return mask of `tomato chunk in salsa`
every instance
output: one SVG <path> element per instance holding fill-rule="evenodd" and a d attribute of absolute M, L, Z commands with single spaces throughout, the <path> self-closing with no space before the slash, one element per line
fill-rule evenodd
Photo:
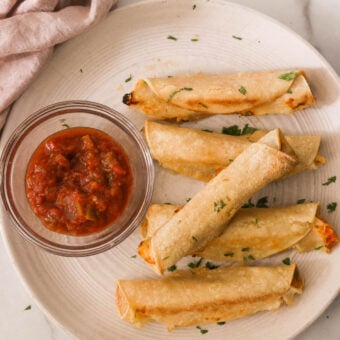
<path fill-rule="evenodd" d="M 133 178 L 128 158 L 121 146 L 107 134 L 96 129 L 79 127 L 66 129 L 50 136 L 40 144 L 33 154 L 28 166 L 26 176 L 26 192 L 28 200 L 34 212 L 48 229 L 60 233 L 72 235 L 86 235 L 101 231 L 121 215 L 128 202 L 132 186 Z"/>

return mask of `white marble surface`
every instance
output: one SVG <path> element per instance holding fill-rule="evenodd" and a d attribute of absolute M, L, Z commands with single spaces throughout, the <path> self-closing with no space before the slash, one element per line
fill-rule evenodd
<path fill-rule="evenodd" d="M 326 58 L 340 76 L 340 58 L 338 54 L 340 50 L 340 0 L 235 0 L 235 2 L 251 7 L 272 17 L 290 27 L 313 45 Z M 31 340 L 35 339 L 54 340 L 68 340 L 72 338 L 45 316 L 26 291 L 10 261 L 4 249 L 3 243 L 0 238 L 0 340 Z M 334 340 L 340 340 L 340 296 L 339 296 L 314 323 L 296 338 L 300 340 L 317 340 L 321 339 Z M 135 0 L 120 0 L 119 6 L 123 6 Z M 24 310 L 28 306 L 32 307 L 28 310 Z"/>

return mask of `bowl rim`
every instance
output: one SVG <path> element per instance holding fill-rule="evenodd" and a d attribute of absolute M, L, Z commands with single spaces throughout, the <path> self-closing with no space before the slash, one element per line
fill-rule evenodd
<path fill-rule="evenodd" d="M 54 103 L 39 109 L 31 114 L 18 125 L 13 131 L 6 142 L 0 156 L 0 192 L 1 200 L 6 212 L 15 228 L 24 239 L 50 253 L 66 257 L 82 257 L 95 255 L 106 251 L 118 245 L 134 232 L 144 217 L 151 202 L 154 190 L 155 172 L 153 160 L 149 149 L 139 130 L 128 118 L 118 111 L 104 104 L 86 100 L 68 100 Z M 11 158 L 15 155 L 18 148 L 23 141 L 26 135 L 36 128 L 40 124 L 62 113 L 70 113 L 83 110 L 86 113 L 99 115 L 117 126 L 130 136 L 137 146 L 144 164 L 147 170 L 145 176 L 145 192 L 140 207 L 129 221 L 120 234 L 95 243 L 90 247 L 82 245 L 63 245 L 52 242 L 41 237 L 36 233 L 30 233 L 20 221 L 22 217 L 17 213 L 14 202 L 10 202 L 8 198 L 11 194 L 9 190 L 11 186 L 8 180 L 11 174 L 12 169 L 11 164 Z M 87 236 L 75 236 L 80 239 Z"/>

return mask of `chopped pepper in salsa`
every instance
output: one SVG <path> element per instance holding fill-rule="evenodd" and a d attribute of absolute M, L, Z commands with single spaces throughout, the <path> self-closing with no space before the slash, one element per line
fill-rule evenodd
<path fill-rule="evenodd" d="M 26 191 L 28 200 L 34 212 L 48 229 L 60 233 L 72 235 L 87 235 L 103 230 L 121 215 L 127 204 L 131 190 L 133 178 L 128 158 L 121 146 L 108 135 L 96 129 L 79 127 L 80 128 L 71 128 L 55 133 L 42 142 L 34 152 L 28 166 L 26 176 Z"/>

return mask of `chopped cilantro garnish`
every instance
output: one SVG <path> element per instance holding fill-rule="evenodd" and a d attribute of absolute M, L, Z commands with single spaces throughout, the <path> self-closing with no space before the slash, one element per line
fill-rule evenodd
<path fill-rule="evenodd" d="M 305 203 L 306 199 L 298 199 L 297 202 L 297 204 L 301 204 Z"/>
<path fill-rule="evenodd" d="M 171 35 L 169 35 L 168 34 L 167 39 L 177 41 L 175 40 L 179 40 L 177 38 Z"/>
<path fill-rule="evenodd" d="M 247 262 L 249 260 L 255 260 L 255 257 L 253 255 L 249 254 L 248 256 L 244 256 L 243 258 L 243 262 Z"/>
<path fill-rule="evenodd" d="M 23 310 L 28 311 L 26 310 L 31 310 L 31 305 L 29 305 Z"/>
<path fill-rule="evenodd" d="M 195 3 L 192 7 L 193 10 L 195 10 L 197 6 L 196 5 Z"/>
<path fill-rule="evenodd" d="M 251 208 L 256 206 L 251 202 L 251 199 L 249 199 L 248 202 L 243 205 L 242 208 Z"/>
<path fill-rule="evenodd" d="M 286 265 L 290 265 L 291 263 L 290 258 L 288 257 L 284 259 L 283 258 L 282 263 Z"/>
<path fill-rule="evenodd" d="M 168 259 L 169 259 L 170 256 L 167 256 L 162 259 L 164 261 Z"/>
<path fill-rule="evenodd" d="M 218 213 L 226 206 L 226 204 L 223 200 L 219 200 L 219 201 L 214 202 L 214 211 Z"/>
<path fill-rule="evenodd" d="M 335 183 L 336 181 L 336 176 L 331 176 L 333 177 L 329 177 L 327 181 L 324 183 L 322 183 L 323 186 L 330 185 L 328 184 Z"/>
<path fill-rule="evenodd" d="M 242 95 L 246 95 L 247 91 L 244 86 L 241 86 L 238 90 Z"/>
<path fill-rule="evenodd" d="M 194 42 L 198 42 L 200 40 L 197 38 L 192 38 L 191 41 Z"/>
<path fill-rule="evenodd" d="M 293 93 L 291 89 L 290 88 L 287 92 L 288 94 L 292 94 Z"/>
<path fill-rule="evenodd" d="M 313 249 L 318 250 L 319 250 L 325 246 L 323 245 L 319 245 L 321 246 L 318 246 Z"/>
<path fill-rule="evenodd" d="M 186 199 L 186 202 L 188 202 L 192 199 L 190 197 Z"/>
<path fill-rule="evenodd" d="M 232 38 L 233 38 L 237 40 L 242 40 L 242 37 L 237 36 L 233 35 L 232 34 Z"/>
<path fill-rule="evenodd" d="M 199 105 L 207 109 L 209 107 L 207 105 L 201 102 L 199 102 Z"/>
<path fill-rule="evenodd" d="M 337 206 L 337 202 L 332 202 L 331 204 L 330 202 L 327 206 L 328 212 L 333 212 L 335 211 Z"/>
<path fill-rule="evenodd" d="M 278 78 L 283 80 L 290 81 L 294 79 L 298 76 L 298 73 L 294 72 L 288 72 L 290 73 L 281 74 Z"/>
<path fill-rule="evenodd" d="M 229 257 L 233 257 L 234 255 L 234 253 L 232 252 L 228 252 L 224 253 L 224 256 Z"/>
<path fill-rule="evenodd" d="M 64 123 L 63 122 L 62 126 L 67 129 L 71 127 L 67 124 L 65 123 Z"/>
<path fill-rule="evenodd" d="M 208 262 L 205 263 L 205 267 L 209 269 L 210 270 L 212 270 L 218 268 L 219 266 L 212 263 L 208 261 Z"/>
<path fill-rule="evenodd" d="M 188 267 L 192 268 L 196 268 L 200 266 L 202 262 L 203 258 L 201 258 L 196 262 L 190 262 L 188 265 Z"/>
<path fill-rule="evenodd" d="M 267 204 L 268 202 L 268 197 L 266 196 L 261 198 L 257 201 L 256 206 L 258 208 L 268 208 Z"/>
<path fill-rule="evenodd" d="M 136 255 L 132 255 L 131 258 L 136 258 L 138 256 Z"/>
<path fill-rule="evenodd" d="M 225 325 L 226 322 L 224 321 L 219 321 L 221 322 L 217 322 L 217 325 Z"/>
<path fill-rule="evenodd" d="M 253 127 L 249 127 L 248 123 L 247 125 L 246 123 L 242 129 L 237 126 L 239 125 L 234 125 L 227 127 L 223 127 L 222 129 L 222 133 L 225 134 L 229 135 L 238 136 L 250 134 L 251 134 L 258 130 L 257 129 Z"/>
<path fill-rule="evenodd" d="M 125 80 L 126 83 L 132 80 L 132 75 L 130 74 L 131 75 L 127 78 Z"/>
<path fill-rule="evenodd" d="M 250 249 L 250 247 L 245 247 L 241 249 L 242 251 L 243 252 L 251 250 Z"/>
<path fill-rule="evenodd" d="M 209 330 L 201 328 L 200 326 L 196 326 L 196 328 L 200 330 L 201 334 L 205 334 L 209 332 L 207 331 Z"/>
<path fill-rule="evenodd" d="M 175 271 L 177 269 L 176 265 L 173 265 L 167 268 L 167 270 L 171 272 Z"/>
<path fill-rule="evenodd" d="M 192 91 L 193 89 L 188 87 L 185 87 L 181 88 L 177 90 L 176 90 L 170 94 L 168 98 L 168 102 L 170 102 L 173 97 L 178 93 L 184 91 Z"/>

